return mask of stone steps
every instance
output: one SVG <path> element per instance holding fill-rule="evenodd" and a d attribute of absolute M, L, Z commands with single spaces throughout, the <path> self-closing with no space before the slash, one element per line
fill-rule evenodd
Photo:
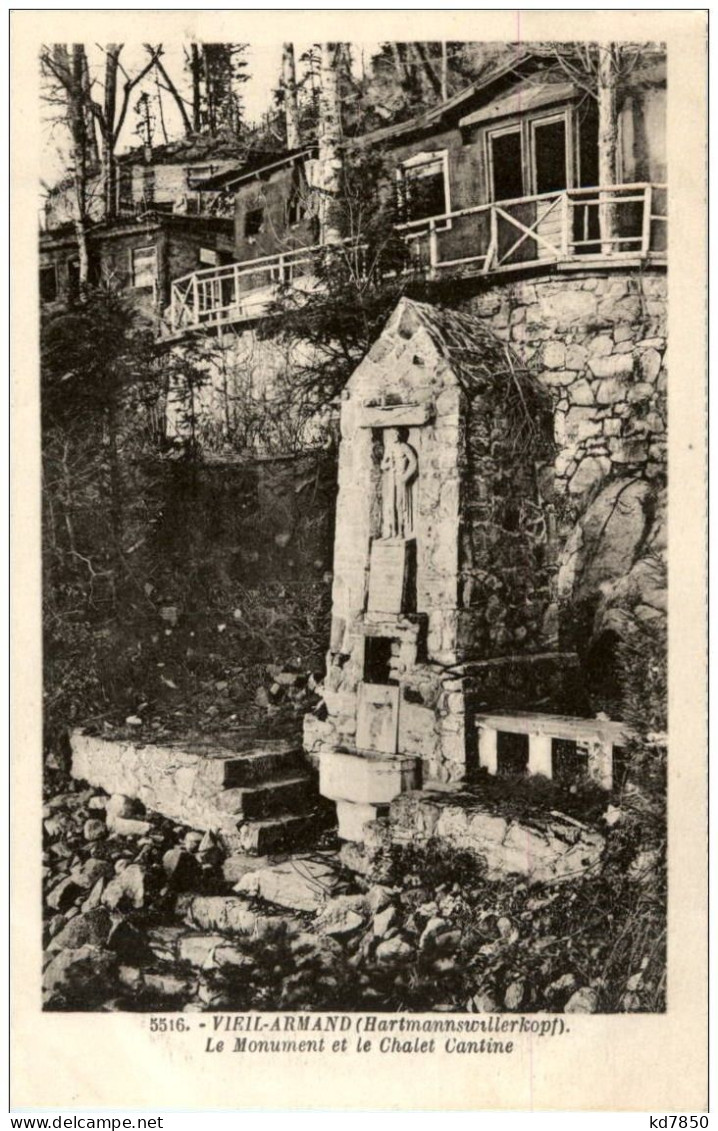
<path fill-rule="evenodd" d="M 217 803 L 223 811 L 240 817 L 246 820 L 261 819 L 305 808 L 311 801 L 316 791 L 313 779 L 308 773 L 298 776 L 265 781 L 250 788 L 227 788 L 217 795 Z"/>
<path fill-rule="evenodd" d="M 247 787 L 281 775 L 288 775 L 302 771 L 302 747 L 291 747 L 293 748 L 272 750 L 260 749 L 244 752 L 240 756 L 230 757 L 223 761 L 224 775 L 223 783 L 226 788 Z"/>
<path fill-rule="evenodd" d="M 209 830 L 219 835 L 229 850 L 262 855 L 267 852 L 288 851 L 307 844 L 313 831 L 324 826 L 315 776 L 302 757 L 301 748 L 284 740 L 259 741 L 238 750 L 207 743 L 154 745 L 126 740 L 111 740 L 76 731 L 71 735 L 73 776 L 113 794 L 120 793 L 140 800 L 150 809 L 198 830 Z"/>

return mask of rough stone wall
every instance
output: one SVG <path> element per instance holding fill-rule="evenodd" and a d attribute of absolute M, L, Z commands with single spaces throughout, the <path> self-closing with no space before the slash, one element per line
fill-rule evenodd
<path fill-rule="evenodd" d="M 549 277 L 493 287 L 465 302 L 466 311 L 480 315 L 535 370 L 553 399 L 554 419 L 556 491 L 582 509 L 610 477 L 637 472 L 650 478 L 664 474 L 666 458 L 666 345 L 667 291 L 665 274 L 657 271 L 596 273 L 584 276 Z"/>

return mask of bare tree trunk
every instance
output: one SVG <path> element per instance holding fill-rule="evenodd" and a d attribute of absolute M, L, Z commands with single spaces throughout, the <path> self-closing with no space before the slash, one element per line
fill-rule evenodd
<path fill-rule="evenodd" d="M 116 214 L 117 199 L 116 186 L 116 164 L 114 152 L 115 145 L 114 130 L 116 110 L 118 68 L 121 45 L 109 44 L 106 49 L 104 103 L 103 109 L 104 123 L 102 131 L 102 166 L 104 193 L 104 215 L 106 220 L 112 220 Z"/>
<path fill-rule="evenodd" d="M 198 44 L 192 42 L 191 47 L 191 56 L 190 67 L 192 82 L 193 131 L 198 133 L 201 129 L 201 78 L 202 62 Z"/>
<path fill-rule="evenodd" d="M 300 141 L 295 59 L 293 43 L 284 43 L 282 57 L 282 84 L 284 96 L 284 103 L 286 127 L 286 141 L 288 149 L 293 149 L 299 146 Z"/>
<path fill-rule="evenodd" d="M 341 238 L 338 222 L 336 204 L 340 189 L 342 163 L 340 146 L 342 137 L 337 60 L 337 44 L 323 42 L 321 58 L 320 114 L 319 129 L 319 161 L 321 198 L 320 207 L 321 243 L 338 243 Z"/>
<path fill-rule="evenodd" d="M 186 135 L 192 134 L 193 129 L 193 124 L 188 115 L 184 100 L 179 93 L 175 84 L 171 78 L 159 57 L 156 58 L 156 68 L 163 80 L 166 88 L 174 100 L 181 116 L 184 130 Z M 151 52 L 151 48 L 147 44 L 147 50 Z M 194 71 L 193 73 L 193 93 L 194 91 Z M 162 120 L 162 127 L 164 132 L 164 120 Z M 161 107 L 161 95 L 160 97 L 160 109 Z M 193 112 L 194 110 L 194 100 L 193 102 Z"/>
<path fill-rule="evenodd" d="M 598 110 L 598 170 L 600 187 L 614 186 L 617 182 L 618 166 L 618 130 L 617 93 L 618 49 L 614 43 L 599 46 L 597 94 Z M 603 253 L 608 254 L 618 249 L 614 242 L 617 232 L 616 209 L 610 202 L 602 200 L 599 210 Z"/>
<path fill-rule="evenodd" d="M 95 120 L 90 107 L 92 96 L 90 81 L 89 69 L 86 54 L 84 54 L 84 61 L 82 85 L 83 91 L 83 101 L 85 108 L 87 148 L 87 161 L 88 167 L 95 171 L 100 167 L 100 160 Z"/>
<path fill-rule="evenodd" d="M 83 99 L 84 77 L 87 65 L 83 44 L 73 44 L 72 53 L 72 64 L 68 71 L 71 75 L 70 87 L 67 92 L 71 134 L 73 143 L 74 185 L 76 204 L 76 212 L 74 223 L 78 246 L 79 282 L 81 294 L 87 284 L 89 276 L 89 259 L 86 230 L 87 208 L 87 138 L 85 110 Z"/>

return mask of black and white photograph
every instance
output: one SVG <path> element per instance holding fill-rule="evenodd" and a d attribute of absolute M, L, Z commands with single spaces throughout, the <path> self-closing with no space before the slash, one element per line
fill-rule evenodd
<path fill-rule="evenodd" d="M 671 236 L 675 152 L 666 143 L 672 96 L 670 42 L 590 24 L 589 37 L 533 37 L 516 14 L 514 37 L 464 36 L 441 38 L 365 38 L 377 13 L 354 13 L 351 39 L 310 42 L 312 23 L 274 18 L 275 37 L 250 38 L 239 12 L 223 11 L 222 38 L 196 34 L 180 11 L 165 39 L 143 42 L 142 12 L 128 13 L 126 42 L 73 23 L 71 42 L 37 41 L 37 323 L 42 619 L 42 807 L 35 835 L 41 876 L 41 964 L 32 972 L 44 1016 L 132 1014 L 174 1040 L 190 1027 L 245 1054 L 318 1054 L 359 1019 L 380 1053 L 454 1055 L 488 1067 L 509 1057 L 523 1034 L 567 1034 L 586 1017 L 670 1016 L 669 937 L 673 839 L 668 837 L 669 766 L 688 752 L 669 743 L 668 676 L 669 298 L 673 257 L 691 253 Z M 680 369 L 684 392 L 703 401 L 703 374 Z"/>

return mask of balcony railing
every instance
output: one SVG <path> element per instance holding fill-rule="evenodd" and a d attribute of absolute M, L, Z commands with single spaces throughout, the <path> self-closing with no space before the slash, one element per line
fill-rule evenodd
<path fill-rule="evenodd" d="M 553 265 L 559 269 L 578 270 L 602 263 L 606 265 L 665 258 L 667 245 L 666 185 L 641 183 L 600 188 L 571 189 L 490 203 L 398 225 L 410 248 L 410 271 L 418 271 L 432 279 L 452 274 L 478 275 L 515 271 L 534 266 Z M 315 282 L 313 270 L 316 255 L 327 249 L 318 245 L 248 261 L 195 272 L 173 282 L 170 321 L 172 332 L 252 320 L 263 315 L 281 286 L 289 284 L 299 290 L 311 289 Z"/>

